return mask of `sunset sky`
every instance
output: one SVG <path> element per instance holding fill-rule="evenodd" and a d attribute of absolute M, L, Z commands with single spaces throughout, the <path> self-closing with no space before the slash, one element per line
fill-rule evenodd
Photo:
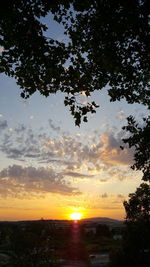
<path fill-rule="evenodd" d="M 110 103 L 107 94 L 107 88 L 93 94 L 92 98 L 100 107 L 95 115 L 89 116 L 88 123 L 82 123 L 80 128 L 74 125 L 74 121 L 69 112 L 68 108 L 64 107 L 63 101 L 64 97 L 62 94 L 52 95 L 46 98 L 36 93 L 28 100 L 21 99 L 19 89 L 14 79 L 1 75 L 0 90 L 0 220 L 18 220 L 39 219 L 42 217 L 46 219 L 69 219 L 70 213 L 75 212 L 79 212 L 83 213 L 83 217 L 109 217 L 119 219 L 123 219 L 125 215 L 123 205 L 123 201 L 128 198 L 128 194 L 135 191 L 135 188 L 141 183 L 141 172 L 131 171 L 130 166 L 133 162 L 133 151 L 128 149 L 120 150 L 121 139 L 126 133 L 122 130 L 122 126 L 126 124 L 126 117 L 130 115 L 134 115 L 138 121 L 142 123 L 143 114 L 147 113 L 146 109 L 142 106 L 137 104 L 129 105 L 124 101 Z M 61 28 L 52 23 L 47 34 L 55 33 L 55 38 L 60 39 L 64 38 Z M 88 101 L 84 95 L 78 99 L 82 102 Z"/>

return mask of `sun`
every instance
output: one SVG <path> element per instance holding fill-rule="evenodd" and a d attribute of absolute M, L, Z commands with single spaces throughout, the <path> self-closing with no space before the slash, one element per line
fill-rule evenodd
<path fill-rule="evenodd" d="M 82 216 L 82 213 L 78 212 L 73 212 L 75 213 L 71 213 L 69 217 L 73 220 L 81 220 Z"/>

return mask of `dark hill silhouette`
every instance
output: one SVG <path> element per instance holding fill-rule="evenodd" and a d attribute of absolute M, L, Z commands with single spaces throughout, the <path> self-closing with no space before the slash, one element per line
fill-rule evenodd
<path fill-rule="evenodd" d="M 95 217 L 91 218 L 86 218 L 81 221 L 87 222 L 100 223 L 109 225 L 110 224 L 115 224 L 122 225 L 124 221 L 119 220 L 115 219 L 113 219 L 105 217 Z"/>

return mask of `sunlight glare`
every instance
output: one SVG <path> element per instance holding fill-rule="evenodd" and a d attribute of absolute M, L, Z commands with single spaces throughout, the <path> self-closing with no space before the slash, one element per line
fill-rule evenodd
<path fill-rule="evenodd" d="M 73 220 L 80 220 L 82 218 L 82 214 L 78 212 L 75 212 L 71 214 L 70 215 L 69 217 Z"/>

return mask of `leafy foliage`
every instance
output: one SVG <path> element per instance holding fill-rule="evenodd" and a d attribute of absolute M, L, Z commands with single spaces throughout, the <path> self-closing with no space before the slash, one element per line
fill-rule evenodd
<path fill-rule="evenodd" d="M 125 200 L 124 205 L 126 213 L 126 220 L 129 222 L 135 222 L 139 220 L 143 220 L 148 221 L 150 222 L 150 187 L 148 184 L 144 183 L 142 183 L 139 188 L 137 188 L 136 192 L 128 195 L 130 197 L 128 202 L 126 201 Z"/>
<path fill-rule="evenodd" d="M 149 118 L 145 118 L 143 119 L 144 123 L 143 127 L 140 127 L 133 117 L 131 116 L 129 117 L 128 118 L 128 125 L 122 128 L 128 132 L 129 132 L 130 136 L 127 138 L 123 139 L 124 144 L 125 143 L 128 143 L 129 147 L 129 148 L 133 147 L 135 148 L 134 159 L 135 162 L 133 166 L 131 167 L 135 170 L 142 170 L 143 174 L 143 178 L 141 178 L 145 181 L 150 181 L 150 122 Z"/>
<path fill-rule="evenodd" d="M 36 91 L 47 97 L 52 93 L 61 92 L 67 94 L 67 98 L 65 98 L 65 105 L 69 105 L 71 113 L 74 116 L 76 125 L 80 125 L 82 117 L 87 122 L 87 112 L 94 112 L 98 106 L 94 103 L 88 103 L 84 105 L 76 101 L 77 95 L 84 92 L 87 97 L 95 90 L 100 90 L 108 84 L 110 88 L 108 92 L 112 101 L 119 100 L 124 97 L 128 103 L 138 102 L 149 106 L 148 73 L 149 66 L 148 61 L 148 1 L 144 0 L 122 1 L 124 0 L 106 1 L 92 0 L 88 1 L 70 0 L 55 1 L 41 0 L 7 0 L 3 1 L 0 13 L 1 20 L 0 25 L 0 45 L 4 48 L 0 56 L 1 64 L 1 71 L 10 76 L 14 77 L 21 89 L 21 96 L 26 99 Z M 55 20 L 59 23 L 63 23 L 65 33 L 69 40 L 67 43 L 58 41 L 46 36 L 45 32 L 48 27 L 41 22 L 41 17 L 44 17 L 50 13 L 53 14 Z"/>
<path fill-rule="evenodd" d="M 150 262 L 150 207 L 150 185 L 145 183 L 142 183 L 135 193 L 129 194 L 129 200 L 124 202 L 124 205 L 126 213 L 126 226 L 124 236 L 124 244 L 123 242 L 124 255 L 129 255 L 130 263 L 131 264 L 137 266 L 149 266 Z"/>
<path fill-rule="evenodd" d="M 150 188 L 149 184 L 142 183 L 135 193 L 129 194 L 129 200 L 124 202 L 124 205 L 126 213 L 126 221 L 123 235 L 122 246 L 119 250 L 114 252 L 111 256 L 111 261 L 109 267 L 130 266 L 135 266 L 139 267 L 141 266 L 146 267 L 150 265 Z"/>

